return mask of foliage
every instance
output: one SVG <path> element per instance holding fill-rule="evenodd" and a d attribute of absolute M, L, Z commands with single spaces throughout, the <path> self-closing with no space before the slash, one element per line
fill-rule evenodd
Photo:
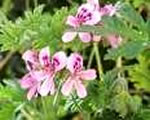
<path fill-rule="evenodd" d="M 40 5 L 33 10 L 27 10 L 23 17 L 19 17 L 14 21 L 8 19 L 4 12 L 0 12 L 1 17 L 0 20 L 0 51 L 16 51 L 22 53 L 26 50 L 31 49 L 40 49 L 45 46 L 49 46 L 51 51 L 54 52 L 58 50 L 65 50 L 67 54 L 72 51 L 79 52 L 84 56 L 86 65 L 94 67 L 100 69 L 101 66 L 103 67 L 100 72 L 96 80 L 84 84 L 87 86 L 88 95 L 85 99 L 80 98 L 73 93 L 68 97 L 62 96 L 58 88 L 58 93 L 52 96 L 39 97 L 30 101 L 26 101 L 26 94 L 18 85 L 18 79 L 14 78 L 4 81 L 4 84 L 0 83 L 0 120 L 8 120 L 12 119 L 17 120 L 23 119 L 32 120 L 62 120 L 64 116 L 74 113 L 79 113 L 86 120 L 97 120 L 101 119 L 106 120 L 150 120 L 149 95 L 145 95 L 148 97 L 147 104 L 143 103 L 145 93 L 142 92 L 150 93 L 150 59 L 149 61 L 150 55 L 149 49 L 150 43 L 150 20 L 145 20 L 129 3 L 121 3 L 116 15 L 111 17 L 109 16 L 102 17 L 102 21 L 103 25 L 89 26 L 82 26 L 78 28 L 68 28 L 68 31 L 87 32 L 102 36 L 102 40 L 106 40 L 107 35 L 114 34 L 121 36 L 123 39 L 120 46 L 116 48 L 110 48 L 107 46 L 100 47 L 99 43 L 95 43 L 100 51 L 96 51 L 90 53 L 90 47 L 93 47 L 91 43 L 84 44 L 77 39 L 77 38 L 71 43 L 64 44 L 61 39 L 62 35 L 65 31 L 66 25 L 64 25 L 68 15 L 73 14 L 76 9 L 76 6 L 71 8 L 64 7 L 60 9 L 56 9 L 54 15 L 44 11 L 44 5 Z M 110 61 L 113 65 L 113 68 L 105 69 L 109 67 L 106 63 Z M 65 77 L 63 73 L 59 79 L 59 76 L 57 82 L 61 82 L 61 77 Z M 142 3 L 134 3 L 136 7 Z M 134 63 L 125 64 L 131 60 Z M 96 52 L 101 55 L 97 57 Z M 129 85 L 133 83 L 133 87 Z M 102 65 L 99 66 L 100 61 Z M 116 63 L 116 66 L 113 64 Z"/>
<path fill-rule="evenodd" d="M 148 41 L 132 41 L 128 42 L 117 48 L 115 48 L 108 50 L 108 54 L 105 56 L 105 59 L 111 59 L 115 60 L 120 56 L 130 59 L 132 59 L 136 57 L 137 55 L 138 57 L 138 54 L 142 53 L 145 49 L 149 47 L 150 42 Z"/>
<path fill-rule="evenodd" d="M 24 92 L 20 89 L 18 85 L 11 82 L 10 82 L 12 86 L 9 85 L 5 87 L 1 85 L 0 86 L 0 104 L 1 102 L 0 107 L 0 119 L 3 120 L 3 119 L 6 120 L 14 119 L 16 115 L 16 114 L 20 108 L 23 103 L 23 96 L 22 96 Z"/>
<path fill-rule="evenodd" d="M 149 37 L 150 33 L 148 29 L 147 29 L 149 25 L 149 21 L 145 22 L 144 21 L 142 17 L 136 13 L 136 12 L 131 6 L 127 4 L 123 4 L 118 13 L 118 17 L 104 17 L 102 20 L 103 26 L 84 26 L 76 30 L 80 31 L 84 31 L 93 33 L 97 35 L 101 35 L 106 36 L 110 34 L 116 34 L 122 36 L 124 39 L 121 46 L 117 48 L 110 49 L 108 50 L 108 54 L 106 54 L 106 59 L 111 59 L 116 60 L 119 56 L 130 58 L 132 57 L 133 58 L 135 57 L 148 47 L 150 45 L 149 41 L 150 39 Z"/>
<path fill-rule="evenodd" d="M 150 66 L 149 56 L 149 52 L 146 52 L 145 54 L 138 57 L 138 64 L 134 65 L 133 69 L 132 67 L 131 70 L 129 72 L 130 76 L 130 80 L 133 82 L 134 82 L 135 87 L 138 89 L 144 89 L 146 91 L 150 91 L 149 84 L 150 86 L 150 80 L 149 76 L 150 72 L 149 66 Z"/>
<path fill-rule="evenodd" d="M 128 1 L 132 2 L 133 5 L 137 8 L 144 4 L 146 5 L 150 4 L 149 0 L 130 0 Z"/>
<path fill-rule="evenodd" d="M 52 52 L 62 46 L 61 45 L 57 43 L 60 42 L 62 32 L 64 31 L 64 22 L 65 18 L 69 13 L 70 12 L 66 9 L 68 8 L 63 8 L 55 13 L 55 15 L 46 14 L 42 14 L 42 11 L 44 6 L 38 6 L 33 12 L 31 11 L 27 11 L 25 14 L 24 18 L 18 18 L 14 23 L 11 21 L 5 21 L 5 23 L 1 23 L 1 32 L 2 34 L 0 36 L 0 44 L 2 44 L 2 51 L 10 50 L 14 51 L 18 50 L 19 51 L 23 51 L 32 47 L 37 48 L 41 48 L 47 44 L 51 46 Z M 58 46 L 55 46 L 55 44 L 58 44 Z"/>

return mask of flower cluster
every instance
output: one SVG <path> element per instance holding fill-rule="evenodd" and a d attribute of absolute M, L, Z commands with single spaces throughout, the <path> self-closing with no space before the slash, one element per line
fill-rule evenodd
<path fill-rule="evenodd" d="M 82 25 L 93 25 L 98 24 L 101 19 L 101 16 L 99 10 L 99 5 L 97 0 L 95 1 L 88 0 L 90 1 L 85 4 L 81 5 L 78 10 L 76 16 L 68 16 L 67 21 L 66 23 L 71 26 L 75 28 L 78 27 L 80 27 Z M 86 32 L 79 32 L 81 33 L 73 32 L 67 32 L 63 35 L 62 39 L 64 42 L 68 42 L 73 40 L 76 36 L 78 34 L 81 40 L 81 41 L 86 42 L 90 42 L 92 38 L 91 34 Z"/>
<path fill-rule="evenodd" d="M 94 25 L 98 25 L 102 24 L 101 22 L 101 18 L 104 16 L 111 16 L 115 15 L 118 9 L 119 8 L 117 4 L 113 6 L 112 4 L 109 4 L 102 7 L 99 4 L 98 0 L 87 0 L 87 3 L 83 4 L 79 7 L 75 16 L 68 16 L 66 23 L 68 25 L 74 28 L 77 28 L 81 26 L 82 25 L 90 25 L 90 26 Z M 82 42 L 86 43 L 91 41 L 95 41 L 97 42 L 101 40 L 101 36 L 97 36 L 92 34 L 93 33 L 83 32 L 66 32 L 62 37 L 63 42 L 69 42 L 71 41 L 78 35 Z M 118 36 L 113 34 L 113 35 L 108 36 L 107 39 L 109 43 L 112 47 L 118 47 L 122 39 Z"/>
<path fill-rule="evenodd" d="M 57 73 L 61 71 L 65 68 L 69 71 L 69 75 L 67 79 L 63 84 L 61 90 L 62 94 L 66 96 L 70 95 L 75 89 L 77 91 L 77 95 L 81 98 L 83 98 L 87 96 L 87 92 L 83 82 L 83 80 L 92 80 L 96 78 L 96 71 L 93 69 L 84 70 L 83 67 L 83 60 L 82 56 L 77 53 L 73 53 L 68 57 L 67 58 L 66 54 L 62 51 L 56 53 L 51 57 L 50 58 L 49 48 L 45 46 L 40 52 L 31 50 L 26 51 L 23 55 L 23 58 L 26 64 L 28 72 L 21 80 L 20 83 L 22 87 L 23 88 L 28 90 L 27 97 L 29 100 L 34 97 L 36 97 L 39 95 L 43 96 L 47 96 L 49 94 L 53 95 L 56 91 L 55 80 Z M 66 24 L 74 28 L 77 28 L 83 25 L 104 25 L 101 21 L 102 17 L 105 16 L 111 16 L 115 15 L 117 10 L 118 10 L 118 6 L 116 5 L 109 4 L 102 7 L 100 5 L 98 1 L 99 0 L 87 0 L 87 3 L 82 4 L 78 9 L 76 15 L 74 16 L 68 16 Z M 69 42 L 71 41 L 78 35 L 82 42 L 86 43 L 92 41 L 96 41 L 96 42 L 100 41 L 102 36 L 97 36 L 91 33 L 87 32 L 67 32 L 62 36 L 62 40 L 65 42 Z M 112 47 L 115 48 L 121 43 L 122 39 L 120 36 L 113 34 L 106 36 L 107 40 Z"/>
<path fill-rule="evenodd" d="M 87 94 L 86 89 L 83 83 L 83 80 L 92 80 L 96 78 L 96 72 L 94 69 L 84 70 L 83 69 L 83 58 L 77 53 L 73 53 L 67 58 L 66 54 L 65 53 L 61 51 L 56 53 L 51 57 L 50 56 L 49 49 L 50 48 L 46 47 L 39 52 L 31 50 L 29 50 L 24 53 L 22 58 L 23 58 L 26 64 L 28 72 L 20 81 L 21 87 L 28 90 L 27 97 L 29 100 L 34 97 L 36 97 L 39 95 L 43 96 L 47 96 L 49 94 L 53 95 L 55 93 L 56 89 L 54 80 L 57 73 L 64 69 L 65 67 L 67 68 L 69 72 L 69 76 L 62 87 L 62 91 L 63 95 L 68 96 L 73 91 L 74 87 L 79 97 L 82 98 L 84 98 Z"/>

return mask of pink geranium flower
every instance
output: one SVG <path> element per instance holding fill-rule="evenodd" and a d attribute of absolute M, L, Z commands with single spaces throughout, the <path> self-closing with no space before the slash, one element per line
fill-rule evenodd
<path fill-rule="evenodd" d="M 112 16 L 116 13 L 117 9 L 117 6 L 113 6 L 112 4 L 107 4 L 109 5 L 106 5 L 100 9 L 100 12 L 101 16 Z"/>
<path fill-rule="evenodd" d="M 23 88 L 28 89 L 28 92 L 27 97 L 29 100 L 33 97 L 35 97 L 39 94 L 38 93 L 42 95 L 42 96 L 46 96 L 49 92 L 54 95 L 55 89 L 54 81 L 53 80 L 57 72 L 61 70 L 65 67 L 67 60 L 65 53 L 61 51 L 56 53 L 50 60 L 50 56 L 49 49 L 48 47 L 44 47 L 38 54 L 38 52 L 29 50 L 27 51 L 23 54 L 23 58 L 25 61 L 27 68 L 29 72 L 22 78 L 20 83 Z"/>
<path fill-rule="evenodd" d="M 22 88 L 27 89 L 28 89 L 27 98 L 29 101 L 33 96 L 36 97 L 38 96 L 38 90 L 39 92 L 41 82 L 36 79 L 37 78 L 31 77 L 33 76 L 29 73 L 28 73 L 21 79 L 20 83 Z"/>
<path fill-rule="evenodd" d="M 114 16 L 117 12 L 118 11 L 120 6 L 118 2 L 117 4 L 113 6 L 112 4 L 108 4 L 101 8 L 100 7 L 100 12 L 101 16 Z M 112 48 L 116 48 L 121 44 L 122 40 L 123 39 L 119 36 L 114 34 L 110 35 L 109 34 L 106 38 L 109 43 L 110 44 Z"/>
<path fill-rule="evenodd" d="M 112 35 L 107 36 L 107 39 L 112 48 L 116 48 L 121 44 L 122 40 L 123 39 L 119 36 L 114 34 Z"/>
<path fill-rule="evenodd" d="M 80 54 L 74 53 L 73 54 L 72 53 L 68 59 L 67 65 L 67 69 L 70 71 L 70 75 L 64 84 L 61 90 L 62 94 L 66 96 L 70 95 L 70 94 L 73 90 L 74 88 L 77 92 L 77 95 L 81 98 L 83 98 L 87 96 L 87 92 L 85 87 L 83 83 L 83 80 L 92 80 L 96 78 L 96 71 L 93 69 L 83 70 L 83 60 L 82 56 L 78 55 Z"/>
<path fill-rule="evenodd" d="M 99 5 L 98 0 L 88 0 L 88 2 L 87 3 L 80 6 L 77 12 L 76 16 L 68 16 L 67 21 L 66 23 L 71 26 L 75 28 L 79 27 L 81 25 L 94 25 L 98 23 L 101 19 L 100 13 L 99 10 Z M 86 32 L 67 32 L 63 35 L 62 39 L 64 42 L 68 42 L 71 41 L 78 35 L 82 42 L 87 42 L 91 41 L 92 38 L 90 33 Z"/>

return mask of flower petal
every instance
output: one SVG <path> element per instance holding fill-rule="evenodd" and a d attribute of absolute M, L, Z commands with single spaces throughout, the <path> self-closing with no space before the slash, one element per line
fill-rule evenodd
<path fill-rule="evenodd" d="M 94 25 L 98 23 L 101 19 L 101 16 L 99 10 L 99 6 L 98 9 L 96 4 L 90 4 L 88 3 L 86 4 L 81 5 L 81 7 L 79 7 L 78 11 L 76 16 L 81 23 L 87 25 Z"/>
<path fill-rule="evenodd" d="M 33 96 L 35 96 L 37 88 L 35 85 L 34 87 L 30 88 L 27 94 L 27 99 L 30 100 L 31 100 Z"/>
<path fill-rule="evenodd" d="M 95 79 L 97 75 L 96 74 L 96 70 L 92 69 L 88 69 L 90 70 L 82 71 L 80 73 L 80 78 L 83 80 L 91 80 Z"/>
<path fill-rule="evenodd" d="M 72 16 L 68 16 L 66 24 L 67 24 L 73 27 L 78 27 L 79 25 L 79 24 L 76 17 Z"/>
<path fill-rule="evenodd" d="M 95 10 L 95 6 L 93 4 L 85 3 L 87 4 L 83 4 L 78 8 L 77 15 L 82 15 L 80 14 L 84 15 L 85 11 L 84 13 L 83 9 L 87 11 L 88 13 L 94 10 Z"/>
<path fill-rule="evenodd" d="M 97 35 L 93 35 L 93 39 L 91 39 L 95 42 L 99 42 L 103 39 L 101 39 L 102 37 Z"/>
<path fill-rule="evenodd" d="M 43 82 L 39 91 L 40 95 L 43 96 L 47 96 L 50 91 L 52 95 L 53 92 L 54 94 L 54 84 L 53 77 L 52 77 L 48 79 L 47 79 Z"/>
<path fill-rule="evenodd" d="M 42 49 L 41 50 L 39 54 L 39 60 L 42 66 L 47 67 L 50 65 L 50 54 L 49 47 L 46 47 Z"/>
<path fill-rule="evenodd" d="M 107 39 L 109 43 L 113 48 L 117 48 L 121 43 L 122 42 L 122 38 L 120 36 L 114 35 L 109 35 L 107 38 Z"/>
<path fill-rule="evenodd" d="M 51 95 L 54 95 L 55 91 L 55 85 L 53 81 L 50 83 L 52 84 L 50 92 Z"/>
<path fill-rule="evenodd" d="M 77 33 L 78 32 L 68 32 L 64 33 L 64 35 L 62 37 L 63 42 L 70 42 L 71 41 L 76 37 Z"/>
<path fill-rule="evenodd" d="M 36 70 L 29 73 L 36 79 L 36 80 L 40 82 L 41 81 L 45 80 L 48 76 L 50 74 L 48 74 L 43 70 Z"/>
<path fill-rule="evenodd" d="M 73 90 L 74 80 L 71 80 L 70 76 L 68 79 L 69 80 L 66 80 L 62 87 L 61 91 L 64 96 L 68 96 L 72 91 Z"/>
<path fill-rule="evenodd" d="M 61 51 L 56 53 L 55 54 L 52 59 L 52 62 L 55 68 L 55 71 L 59 71 L 65 67 L 67 62 L 67 58 L 65 53 Z"/>
<path fill-rule="evenodd" d="M 75 87 L 77 91 L 77 95 L 81 98 L 83 98 L 87 96 L 87 92 L 85 87 L 80 80 L 79 80 L 75 82 Z"/>
<path fill-rule="evenodd" d="M 88 3 L 93 4 L 99 5 L 99 0 L 87 0 Z"/>
<path fill-rule="evenodd" d="M 94 10 L 96 11 L 91 12 L 91 19 L 90 19 L 83 23 L 86 25 L 94 25 L 98 23 L 99 21 L 100 23 L 101 17 L 100 12 L 98 10 Z"/>
<path fill-rule="evenodd" d="M 23 57 L 22 55 L 23 60 L 25 60 L 27 67 L 27 68 L 29 71 L 37 67 L 38 63 L 38 53 L 34 51 L 28 50 L 23 54 Z"/>
<path fill-rule="evenodd" d="M 24 89 L 31 88 L 33 86 L 36 81 L 30 74 L 26 74 L 21 80 L 20 83 L 22 88 L 26 88 Z"/>
<path fill-rule="evenodd" d="M 81 40 L 81 41 L 86 43 L 91 41 L 92 38 L 90 33 L 85 32 L 81 32 L 80 34 L 79 32 L 79 36 Z"/>
<path fill-rule="evenodd" d="M 72 73 L 73 73 L 77 71 L 81 71 L 81 70 L 83 67 L 83 60 L 82 56 L 77 53 L 72 53 L 68 59 L 67 62 L 67 69 Z"/>
<path fill-rule="evenodd" d="M 116 13 L 117 9 L 116 6 L 114 6 L 111 4 L 107 5 L 104 6 L 104 7 L 100 9 L 100 12 L 101 16 L 112 16 Z"/>
<path fill-rule="evenodd" d="M 96 9 L 99 9 L 100 8 L 99 4 L 99 0 L 87 0 L 88 3 L 92 5 L 95 5 Z"/>

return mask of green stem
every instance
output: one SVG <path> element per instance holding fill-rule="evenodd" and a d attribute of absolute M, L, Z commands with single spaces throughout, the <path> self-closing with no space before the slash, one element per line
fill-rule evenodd
<path fill-rule="evenodd" d="M 26 10 L 29 10 L 30 8 L 30 0 L 26 0 L 25 4 L 26 8 Z"/>
<path fill-rule="evenodd" d="M 29 120 L 33 120 L 32 116 L 29 114 L 23 109 L 21 109 L 21 111 L 25 117 Z"/>
<path fill-rule="evenodd" d="M 12 7 L 11 8 L 12 2 L 12 0 L 6 0 L 2 2 L 2 6 L 1 10 L 7 15 L 9 11 L 10 11 Z"/>
<path fill-rule="evenodd" d="M 97 65 L 98 69 L 99 77 L 101 80 L 103 73 L 103 69 L 101 61 L 101 57 L 99 52 L 98 45 L 97 43 L 94 43 L 94 48 L 95 52 L 96 60 L 98 67 Z"/>
<path fill-rule="evenodd" d="M 117 68 L 121 68 L 122 66 L 122 58 L 120 57 L 118 57 L 116 65 Z"/>
<path fill-rule="evenodd" d="M 53 101 L 53 106 L 55 106 L 57 102 L 58 96 L 62 85 L 62 81 L 60 81 L 58 87 L 58 89 Z"/>
<path fill-rule="evenodd" d="M 93 48 L 90 54 L 90 55 L 87 67 L 89 69 L 91 66 L 93 59 L 95 51 L 94 48 Z"/>
<path fill-rule="evenodd" d="M 121 77 L 121 71 L 120 70 L 122 66 L 122 58 L 120 57 L 118 57 L 116 64 L 116 66 L 119 70 L 118 77 Z"/>
<path fill-rule="evenodd" d="M 58 87 L 57 93 L 56 94 L 54 98 L 53 105 L 54 107 L 56 105 L 59 93 L 63 82 L 67 79 L 68 75 L 69 74 L 66 74 L 63 80 L 59 82 Z"/>
<path fill-rule="evenodd" d="M 34 7 L 36 8 L 38 5 L 38 0 L 34 0 Z"/>
<path fill-rule="evenodd" d="M 46 102 L 44 98 L 45 97 L 41 97 L 42 104 L 44 115 L 45 118 L 47 115 L 47 111 Z"/>

